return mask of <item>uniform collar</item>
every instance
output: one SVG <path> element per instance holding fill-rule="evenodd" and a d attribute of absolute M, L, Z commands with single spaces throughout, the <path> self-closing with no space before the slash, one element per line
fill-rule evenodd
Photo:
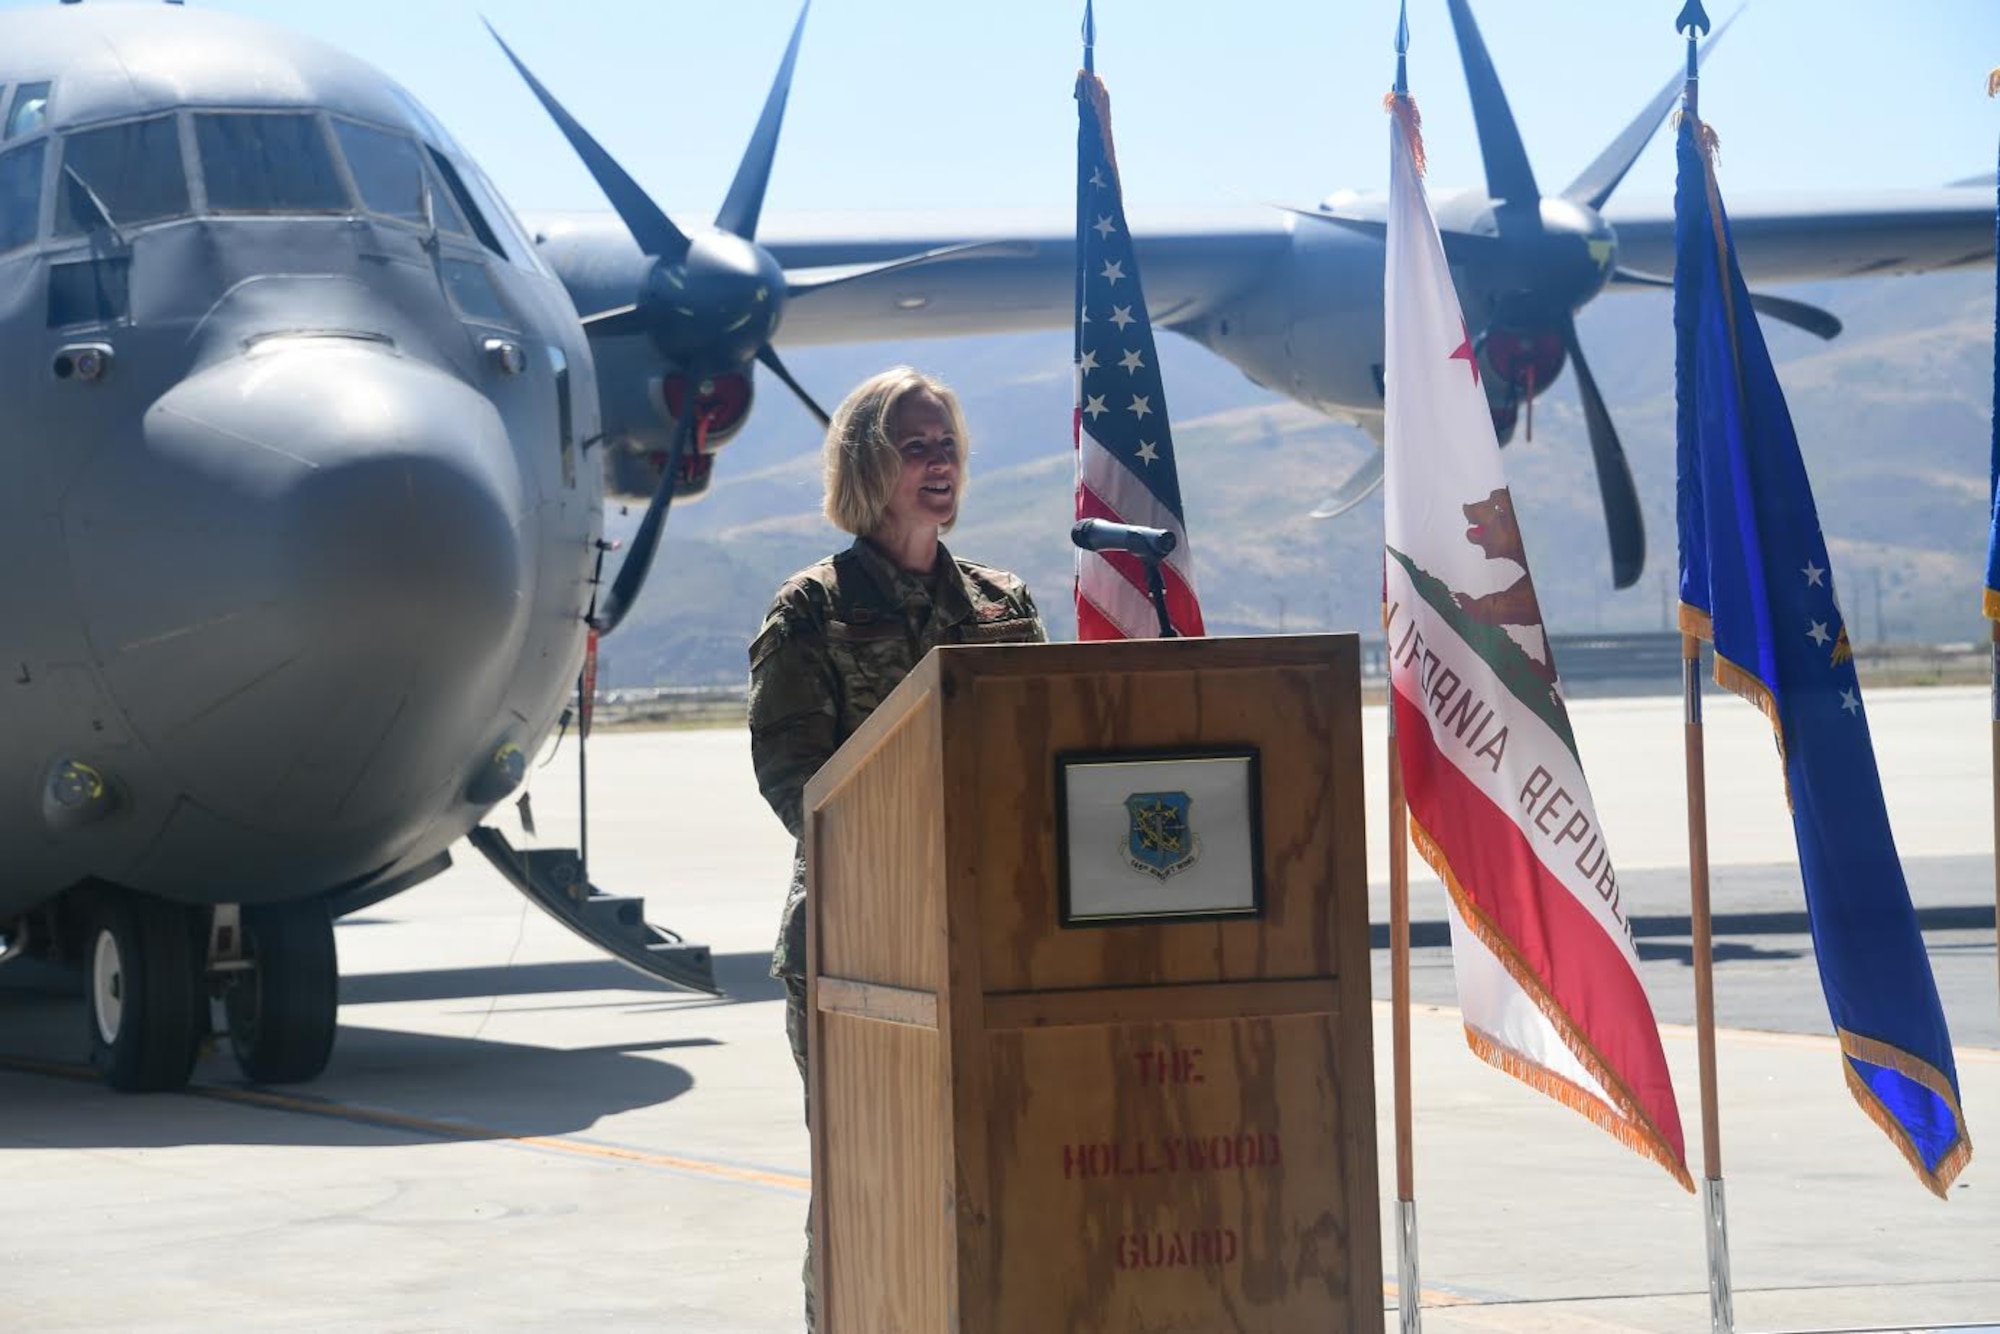
<path fill-rule="evenodd" d="M 934 595 L 921 578 L 903 570 L 866 537 L 858 537 L 851 548 L 857 561 L 888 606 L 899 608 L 918 602 L 932 604 L 934 617 L 941 626 L 950 626 L 974 618 L 973 598 L 962 570 L 943 543 L 939 542 L 935 568 L 937 586 Z"/>

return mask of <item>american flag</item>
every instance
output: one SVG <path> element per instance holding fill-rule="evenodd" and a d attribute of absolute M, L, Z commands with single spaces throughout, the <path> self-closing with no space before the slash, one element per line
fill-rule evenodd
<path fill-rule="evenodd" d="M 1161 570 L 1174 629 L 1184 635 L 1204 634 L 1161 374 L 1123 203 L 1111 137 L 1108 94 L 1092 70 L 1088 16 L 1084 66 L 1075 88 L 1079 109 L 1075 372 L 1076 516 L 1170 530 L 1179 542 Z M 1141 560 L 1124 552 L 1079 552 L 1075 590 L 1079 639 L 1092 640 L 1155 637 L 1159 632 Z"/>

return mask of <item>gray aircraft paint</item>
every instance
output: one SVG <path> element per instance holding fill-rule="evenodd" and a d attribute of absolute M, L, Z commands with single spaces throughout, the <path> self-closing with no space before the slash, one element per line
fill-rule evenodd
<path fill-rule="evenodd" d="M 578 671 L 601 506 L 594 365 L 571 302 L 474 166 L 405 92 L 359 60 L 261 24 L 195 9 L 55 5 L 0 18 L 0 83 L 52 81 L 47 136 L 154 113 L 174 114 L 194 193 L 188 216 L 93 237 L 52 237 L 59 182 L 54 142 L 44 167 L 41 240 L 0 257 L 0 450 L 10 478 L 0 495 L 0 922 L 91 878 L 190 903 L 275 901 L 396 875 L 434 859 L 484 814 L 466 788 L 501 746 L 533 752 L 548 734 Z M 350 209 L 320 217 L 205 214 L 192 115 L 218 110 L 303 111 L 391 130 L 436 148 L 464 179 L 510 258 L 459 236 Z M 47 328 L 50 266 L 130 255 L 130 319 Z M 50 767 L 69 760 L 101 770 L 119 805 L 108 816 L 58 831 L 43 817 Z M 108 347 L 110 370 L 96 383 L 54 373 L 63 348 Z M 445 264 L 466 284 L 483 271 L 499 305 L 463 315 L 446 293 Z M 557 366 L 567 366 L 569 431 L 560 430 Z"/>

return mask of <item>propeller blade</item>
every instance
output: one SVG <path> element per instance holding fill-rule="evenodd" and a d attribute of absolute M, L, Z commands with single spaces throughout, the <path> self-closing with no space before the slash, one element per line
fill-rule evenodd
<path fill-rule="evenodd" d="M 1678 69 L 1650 102 L 1612 142 L 1563 192 L 1564 198 L 1594 210 L 1601 209 L 1632 167 L 1681 95 L 1685 86 L 1686 73 L 1683 67 Z M 1700 45 L 1696 58 L 1698 66 L 1705 61 L 1715 45 L 1743 11 L 1741 6 Z"/>
<path fill-rule="evenodd" d="M 1539 188 L 1504 91 L 1467 0 L 1447 0 L 1468 85 L 1486 173 L 1488 194 L 1496 201 L 1496 218 L 1502 231 L 1532 233 L 1542 231 Z"/>
<path fill-rule="evenodd" d="M 688 393 L 671 442 L 666 466 L 611 588 L 589 623 L 603 636 L 614 631 L 630 611 L 649 575 L 673 497 L 681 459 L 693 440 L 697 418 L 694 389 L 700 379 L 692 369 L 686 369 Z"/>
<path fill-rule="evenodd" d="M 1750 297 L 1753 308 L 1759 313 L 1802 330 L 1826 341 L 1838 336 L 1844 328 L 1843 322 L 1829 311 L 1807 303 L 1766 293 L 1752 292 Z"/>
<path fill-rule="evenodd" d="M 916 268 L 939 262 L 973 258 L 1034 258 L 1039 248 L 1032 242 L 996 241 L 959 244 L 938 248 L 886 262 L 808 268 L 788 271 L 786 277 L 788 297 L 795 297 L 863 279 Z"/>
<path fill-rule="evenodd" d="M 757 359 L 786 385 L 823 427 L 830 425 L 830 415 L 819 405 L 786 368 L 774 347 L 767 343 L 757 352 Z"/>
<path fill-rule="evenodd" d="M 675 262 L 685 257 L 691 242 L 599 143 L 588 133 L 534 75 L 488 22 L 487 29 L 574 148 L 643 252 L 649 256 Z"/>
<path fill-rule="evenodd" d="M 1385 456 L 1379 447 L 1370 456 L 1341 482 L 1331 497 L 1310 512 L 1310 517 L 1317 519 L 1333 518 L 1358 505 L 1383 484 Z"/>
<path fill-rule="evenodd" d="M 727 196 L 714 222 L 718 228 L 747 240 L 755 236 L 768 184 L 795 66 L 811 1 L 807 0 L 801 8 L 779 70 Z"/>
<path fill-rule="evenodd" d="M 638 305 L 626 305 L 610 309 L 584 318 L 580 321 L 589 337 L 606 337 L 644 334 L 648 328 L 643 310 Z"/>
<path fill-rule="evenodd" d="M 1751 305 L 1760 313 L 1826 340 L 1834 339 L 1844 330 L 1844 324 L 1837 316 L 1823 308 L 1789 298 L 1763 293 L 1751 292 Z M 1641 287 L 1670 290 L 1673 286 L 1672 280 L 1625 269 L 1616 269 L 1611 278 L 1612 285 Z"/>
<path fill-rule="evenodd" d="M 1645 552 L 1644 523 L 1630 467 L 1596 383 L 1583 355 L 1573 321 L 1564 321 L 1562 335 L 1570 363 L 1575 369 L 1607 524 L 1615 587 L 1621 589 L 1633 586 L 1643 571 Z"/>

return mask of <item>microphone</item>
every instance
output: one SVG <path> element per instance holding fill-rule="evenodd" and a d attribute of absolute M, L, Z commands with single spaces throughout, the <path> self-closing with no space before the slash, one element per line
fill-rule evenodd
<path fill-rule="evenodd" d="M 1080 549 L 1092 551 L 1124 551 L 1152 561 L 1164 560 L 1177 546 L 1177 536 L 1168 530 L 1116 523 L 1094 518 L 1079 521 L 1072 527 L 1072 543 Z"/>

